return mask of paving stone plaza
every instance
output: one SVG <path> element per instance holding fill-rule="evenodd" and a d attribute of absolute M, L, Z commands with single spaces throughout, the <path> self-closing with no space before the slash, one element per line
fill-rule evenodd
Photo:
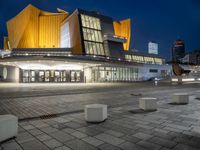
<path fill-rule="evenodd" d="M 117 84 L 78 85 L 46 85 L 42 86 L 34 85 L 5 85 L 0 85 L 1 96 L 0 101 L 0 114 L 13 114 L 19 117 L 19 130 L 16 138 L 1 143 L 0 150 L 47 150 L 51 149 L 56 150 L 121 150 L 200 150 L 200 101 L 195 98 L 195 92 L 199 89 L 200 85 L 198 84 L 173 85 L 169 84 L 163 84 L 156 86 L 152 83 L 132 83 L 128 84 L 122 83 Z M 87 123 L 84 118 L 84 105 L 93 103 L 108 104 L 108 119 L 101 123 Z M 157 98 L 158 111 L 147 112 L 141 111 L 138 106 L 139 97 L 147 97 L 145 96 Z M 171 103 L 173 92 L 187 92 L 189 95 L 189 104 L 185 105 L 175 105 Z"/>

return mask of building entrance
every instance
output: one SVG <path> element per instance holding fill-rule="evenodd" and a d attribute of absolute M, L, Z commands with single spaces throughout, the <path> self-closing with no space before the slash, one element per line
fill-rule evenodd
<path fill-rule="evenodd" d="M 81 82 L 81 71 L 71 71 L 71 82 Z"/>
<path fill-rule="evenodd" d="M 83 82 L 83 71 L 79 70 L 22 70 L 22 73 L 21 82 L 27 83 L 36 82 Z"/>

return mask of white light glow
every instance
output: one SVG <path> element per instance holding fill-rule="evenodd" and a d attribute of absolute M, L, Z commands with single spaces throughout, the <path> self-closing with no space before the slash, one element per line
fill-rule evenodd
<path fill-rule="evenodd" d="M 172 78 L 172 82 L 178 82 L 178 79 L 176 78 Z"/>
<path fill-rule="evenodd" d="M 195 79 L 193 78 L 186 78 L 181 80 L 184 82 L 191 81 L 195 81 Z"/>
<path fill-rule="evenodd" d="M 34 63 L 30 64 L 26 64 L 22 63 L 24 64 L 18 64 L 18 67 L 22 68 L 20 69 L 29 70 L 83 70 L 83 66 L 82 65 L 74 64 L 59 64 L 55 65 L 39 64 L 35 63 L 34 65 Z"/>

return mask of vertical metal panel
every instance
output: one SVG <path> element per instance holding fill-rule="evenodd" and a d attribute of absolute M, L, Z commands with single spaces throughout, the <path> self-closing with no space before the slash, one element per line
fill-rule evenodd
<path fill-rule="evenodd" d="M 51 13 L 42 11 L 31 5 L 29 5 L 24 9 L 16 16 L 7 22 L 7 26 L 9 41 L 12 49 L 13 48 L 36 48 L 43 47 L 50 48 L 57 47 L 57 49 L 60 45 L 60 25 L 65 18 L 67 18 L 68 14 L 69 13 Z"/>
<path fill-rule="evenodd" d="M 125 19 L 127 20 L 123 20 L 119 22 L 113 22 L 114 27 L 115 35 L 125 37 L 127 40 L 127 42 L 123 44 L 124 48 L 124 50 L 129 50 L 130 45 L 131 31 L 131 20 L 129 19 Z"/>
<path fill-rule="evenodd" d="M 70 44 L 72 47 L 73 48 L 72 51 L 73 54 L 83 54 L 82 43 L 83 41 L 81 39 L 80 26 L 80 22 L 78 16 L 78 11 L 76 11 L 66 19 L 62 24 L 63 25 L 67 22 L 69 23 L 70 37 Z"/>
<path fill-rule="evenodd" d="M 60 46 L 60 25 L 66 17 L 68 15 L 64 14 L 59 14 L 61 15 L 52 15 L 40 16 L 39 19 L 39 47 L 44 48 L 59 48 Z"/>

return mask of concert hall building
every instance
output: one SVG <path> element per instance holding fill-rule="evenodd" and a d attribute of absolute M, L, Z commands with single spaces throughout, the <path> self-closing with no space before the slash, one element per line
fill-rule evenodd
<path fill-rule="evenodd" d="M 165 59 L 157 55 L 151 54 L 145 54 L 133 51 L 130 50 L 131 32 L 131 20 L 127 19 L 119 21 L 115 21 L 110 17 L 103 15 L 99 12 L 77 9 L 71 13 L 58 9 L 56 13 L 47 12 L 39 9 L 31 5 L 29 5 L 18 14 L 7 22 L 7 28 L 8 36 L 4 38 L 4 51 L 0 51 L 1 55 L 0 62 L 0 80 L 4 82 L 36 83 L 41 82 L 125 82 L 129 82 L 147 80 L 153 77 L 165 77 L 171 75 L 171 66 L 166 64 L 165 63 Z"/>

